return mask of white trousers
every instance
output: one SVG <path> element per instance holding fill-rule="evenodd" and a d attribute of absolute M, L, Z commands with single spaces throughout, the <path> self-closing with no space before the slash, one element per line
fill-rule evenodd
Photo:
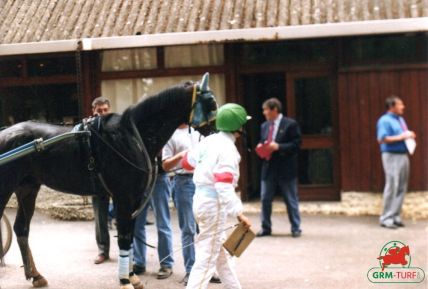
<path fill-rule="evenodd" d="M 223 246 L 226 236 L 225 232 L 218 234 L 218 232 L 224 230 L 227 224 L 227 214 L 221 207 L 220 203 L 217 198 L 206 197 L 198 195 L 196 190 L 193 205 L 193 209 L 196 221 L 199 227 L 199 233 L 195 247 L 196 258 L 189 277 L 187 289 L 203 289 L 207 288 L 209 282 L 216 270 L 225 289 L 242 289 L 234 269 L 234 263 L 229 253 L 225 250 Z"/>

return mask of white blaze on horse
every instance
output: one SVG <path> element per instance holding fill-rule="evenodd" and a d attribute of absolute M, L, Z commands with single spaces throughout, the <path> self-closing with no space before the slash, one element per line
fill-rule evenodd
<path fill-rule="evenodd" d="M 31 219 L 34 213 L 36 197 L 42 184 L 65 193 L 80 195 L 92 195 L 96 193 L 110 194 L 117 210 L 118 245 L 120 250 L 119 263 L 119 278 L 121 289 L 144 288 L 139 279 L 132 271 L 132 247 L 134 227 L 134 218 L 151 197 L 147 189 L 155 177 L 155 157 L 180 124 L 187 123 L 196 128 L 200 128 L 214 119 L 217 108 L 215 98 L 208 85 L 208 74 L 205 74 L 200 83 L 187 82 L 181 85 L 165 90 L 130 107 L 122 115 L 111 114 L 97 118 L 84 126 L 89 133 L 69 138 L 56 145 L 52 145 L 39 152 L 30 154 L 0 166 L 0 216 L 14 191 L 18 201 L 18 211 L 14 225 L 14 229 L 22 256 L 26 279 L 32 279 L 33 287 L 42 287 L 47 285 L 47 280 L 38 272 L 29 247 L 28 240 Z M 12 126 L 0 132 L 0 154 L 4 153 L 39 138 L 47 139 L 70 132 L 70 127 L 59 126 L 29 121 Z"/>

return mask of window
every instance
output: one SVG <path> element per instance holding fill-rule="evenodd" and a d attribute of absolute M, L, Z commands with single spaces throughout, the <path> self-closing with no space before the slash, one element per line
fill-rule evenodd
<path fill-rule="evenodd" d="M 423 61 L 423 62 L 427 62 L 426 44 L 428 38 L 425 36 L 407 35 L 389 35 L 387 36 L 355 37 L 343 40 L 344 58 L 344 65 L 349 66 L 379 64 L 415 63 Z"/>
<path fill-rule="evenodd" d="M 192 67 L 209 66 L 224 65 L 224 60 L 223 45 L 187 45 L 183 46 L 173 46 L 165 47 L 165 68 L 182 67 Z"/>
<path fill-rule="evenodd" d="M 196 81 L 200 80 L 201 75 L 193 75 L 191 76 L 157 77 L 149 78 L 114 80 L 108 80 L 102 81 L 101 87 L 102 95 L 110 99 L 111 100 L 112 108 L 114 112 L 122 113 L 127 107 L 139 101 L 140 100 L 155 94 L 167 88 L 184 82 L 189 80 Z M 224 75 L 220 74 L 212 74 L 210 77 L 210 87 L 217 99 L 219 106 L 225 102 L 225 86 Z"/>
<path fill-rule="evenodd" d="M 242 49 L 240 54 L 241 58 L 240 60 L 241 64 L 251 65 L 260 64 L 281 64 L 304 63 L 312 62 L 319 63 L 324 63 L 334 59 L 333 48 L 333 42 L 329 40 L 302 40 L 298 41 L 265 42 L 253 44 L 243 44 Z"/>
<path fill-rule="evenodd" d="M 0 103 L 4 110 L 0 111 L 3 125 L 11 125 L 22 121 L 31 120 L 36 120 L 44 122 L 57 123 L 55 124 L 64 123 L 71 124 L 79 120 L 78 113 L 79 108 L 77 94 L 77 89 L 75 84 L 56 84 L 52 85 L 23 86 L 15 87 L 11 87 L 0 89 Z"/>
<path fill-rule="evenodd" d="M 27 60 L 28 70 L 28 76 L 43 76 L 66 75 L 71 75 L 76 74 L 76 60 L 75 56 L 59 56 L 57 57 L 42 57 L 44 58 L 36 57 L 32 57 Z"/>
<path fill-rule="evenodd" d="M 157 68 L 157 59 L 156 48 L 137 48 L 135 49 L 127 49 L 115 50 L 103 51 L 101 55 L 102 59 L 102 71 L 108 72 L 109 71 L 127 71 L 134 70 L 153 69 Z"/>
<path fill-rule="evenodd" d="M 9 59 L 7 60 L 0 60 L 0 77 L 21 77 L 23 68 L 21 59 Z"/>
<path fill-rule="evenodd" d="M 297 120 L 300 125 L 303 134 L 332 134 L 332 119 L 331 91 L 329 79 L 328 77 L 321 77 L 319 78 L 297 78 L 294 85 L 296 100 L 296 110 Z"/>

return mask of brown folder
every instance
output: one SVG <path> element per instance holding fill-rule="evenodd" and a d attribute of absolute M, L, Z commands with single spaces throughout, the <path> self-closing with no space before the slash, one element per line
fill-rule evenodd
<path fill-rule="evenodd" d="M 246 229 L 242 224 L 238 224 L 236 228 L 228 238 L 223 245 L 226 250 L 233 256 L 240 257 L 242 254 L 253 240 L 255 237 L 255 233 L 250 229 Z"/>

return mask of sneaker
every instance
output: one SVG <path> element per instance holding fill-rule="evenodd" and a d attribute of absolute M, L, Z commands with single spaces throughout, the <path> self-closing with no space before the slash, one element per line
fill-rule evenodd
<path fill-rule="evenodd" d="M 215 274 L 214 274 L 212 278 L 211 278 L 209 282 L 212 283 L 216 284 L 220 284 L 222 283 L 220 278 Z"/>
<path fill-rule="evenodd" d="M 191 273 L 186 273 L 184 277 L 180 282 L 181 283 L 182 283 L 185 285 L 183 286 L 187 286 L 188 281 L 190 274 Z"/>
<path fill-rule="evenodd" d="M 271 236 L 271 232 L 269 231 L 261 230 L 255 235 L 258 237 Z"/>
<path fill-rule="evenodd" d="M 389 229 L 396 229 L 399 227 L 393 223 L 392 224 L 388 224 L 382 223 L 381 226 L 382 227 Z"/>
<path fill-rule="evenodd" d="M 133 266 L 133 273 L 135 273 L 137 275 L 141 275 L 145 273 L 146 271 L 146 267 L 144 266 L 142 266 L 135 264 Z"/>
<path fill-rule="evenodd" d="M 157 274 L 157 279 L 166 279 L 170 277 L 173 273 L 172 268 L 167 267 L 163 267 L 163 265 L 159 270 Z"/>
<path fill-rule="evenodd" d="M 405 227 L 404 223 L 400 221 L 394 221 L 394 225 L 398 227 Z"/>

